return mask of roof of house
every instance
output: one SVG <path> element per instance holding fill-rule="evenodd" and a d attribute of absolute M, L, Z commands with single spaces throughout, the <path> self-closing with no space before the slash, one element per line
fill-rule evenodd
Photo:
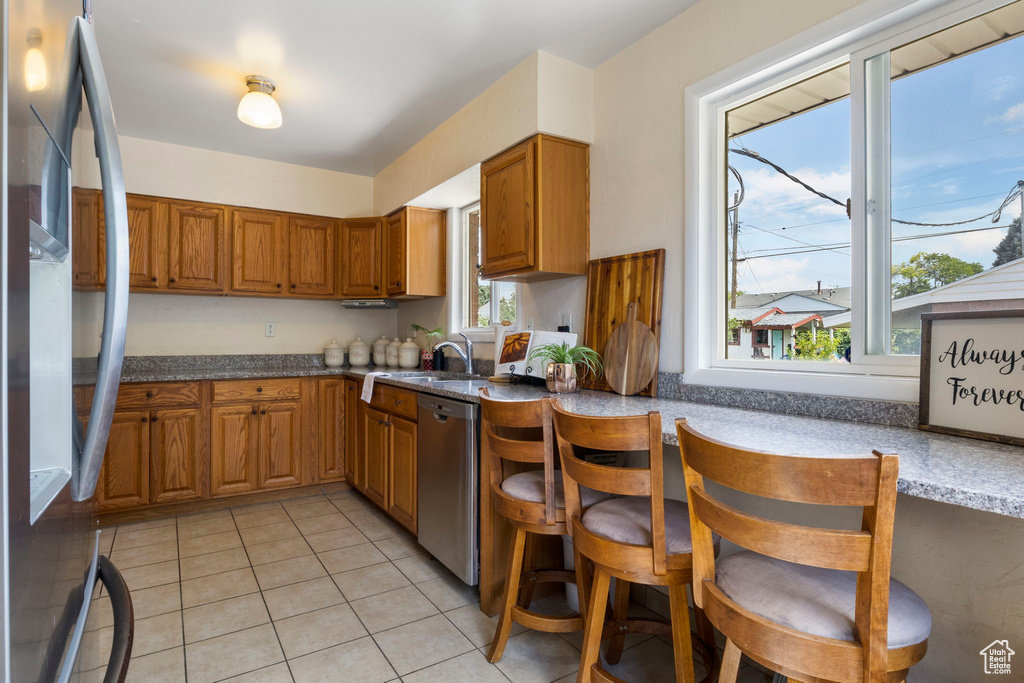
<path fill-rule="evenodd" d="M 800 313 L 789 313 L 779 312 L 770 314 L 753 323 L 753 327 L 798 327 L 812 320 L 822 320 L 821 316 L 804 312 Z"/>
<path fill-rule="evenodd" d="M 791 296 L 796 296 L 830 304 L 822 309 L 826 310 L 836 307 L 849 309 L 851 304 L 851 287 L 835 287 L 833 288 L 822 288 L 820 293 L 815 289 L 787 291 L 774 293 L 754 294 L 744 294 L 737 296 L 735 309 L 762 308 Z"/>

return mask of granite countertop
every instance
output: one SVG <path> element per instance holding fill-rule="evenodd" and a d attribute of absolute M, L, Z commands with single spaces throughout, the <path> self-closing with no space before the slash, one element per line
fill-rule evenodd
<path fill-rule="evenodd" d="M 1024 519 L 1024 448 L 996 443 L 932 433 L 911 428 L 816 417 L 808 417 L 665 398 L 625 397 L 606 392 L 582 391 L 560 397 L 566 409 L 583 414 L 606 416 L 641 414 L 654 410 L 662 414 L 664 443 L 677 445 L 674 419 L 686 417 L 694 428 L 708 436 L 737 446 L 806 455 L 870 453 L 873 449 L 896 451 L 900 456 L 899 491 L 904 494 Z M 125 365 L 122 382 L 142 382 L 301 376 L 349 376 L 357 379 L 378 368 L 327 368 L 302 357 L 284 357 L 272 366 L 235 360 L 229 368 L 223 364 L 181 364 L 169 357 L 166 362 Z M 441 379 L 427 382 L 420 371 L 397 371 L 376 381 L 454 399 L 477 402 L 480 387 L 489 387 L 492 396 L 514 400 L 528 400 L 550 395 L 543 387 L 491 383 L 484 379 L 456 373 L 428 373 Z M 87 373 L 76 378 L 87 381 Z"/>

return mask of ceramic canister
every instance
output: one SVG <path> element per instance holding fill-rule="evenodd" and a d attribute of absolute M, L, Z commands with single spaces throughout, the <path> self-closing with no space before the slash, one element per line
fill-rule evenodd
<path fill-rule="evenodd" d="M 354 367 L 364 367 L 368 365 L 370 361 L 370 346 L 359 337 L 349 345 L 349 363 Z"/>
<path fill-rule="evenodd" d="M 387 337 L 382 335 L 381 337 L 374 342 L 372 348 L 374 365 L 382 366 L 386 365 L 386 350 L 389 344 Z"/>
<path fill-rule="evenodd" d="M 420 348 L 418 344 L 414 342 L 411 338 L 407 338 L 405 342 L 399 347 L 399 367 L 409 369 L 418 368 L 420 359 Z"/>
<path fill-rule="evenodd" d="M 344 358 L 344 348 L 339 345 L 336 340 L 332 340 L 324 349 L 324 359 L 326 367 L 335 368 L 343 366 Z"/>
<path fill-rule="evenodd" d="M 399 351 L 401 344 L 400 340 L 396 337 L 386 348 L 386 363 L 388 367 L 399 367 Z"/>

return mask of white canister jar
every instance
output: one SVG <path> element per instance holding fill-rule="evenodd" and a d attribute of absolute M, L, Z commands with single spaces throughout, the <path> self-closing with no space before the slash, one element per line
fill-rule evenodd
<path fill-rule="evenodd" d="M 374 342 L 372 346 L 373 360 L 374 365 L 381 366 L 386 365 L 386 350 L 389 344 L 387 337 L 382 335 L 381 337 Z"/>
<path fill-rule="evenodd" d="M 359 337 L 349 345 L 349 362 L 352 367 L 364 367 L 368 365 L 370 361 L 370 346 Z"/>
<path fill-rule="evenodd" d="M 342 367 L 344 360 L 344 348 L 339 345 L 336 340 L 332 340 L 324 349 L 324 356 L 325 366 L 331 368 Z"/>
<path fill-rule="evenodd" d="M 399 347 L 399 367 L 407 369 L 413 369 L 419 367 L 420 355 L 420 348 L 418 344 L 414 342 L 411 338 L 407 338 L 405 342 Z"/>
<path fill-rule="evenodd" d="M 401 341 L 397 337 L 386 347 L 386 363 L 388 367 L 399 367 L 399 350 L 401 346 Z"/>

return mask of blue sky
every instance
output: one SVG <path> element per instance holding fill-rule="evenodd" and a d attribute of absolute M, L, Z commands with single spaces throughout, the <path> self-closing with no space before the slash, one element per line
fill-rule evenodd
<path fill-rule="evenodd" d="M 994 210 L 1017 181 L 1024 178 L 1024 60 L 1024 38 L 1018 38 L 895 81 L 891 90 L 893 218 L 936 223 L 964 220 Z M 729 161 L 744 177 L 748 195 L 740 209 L 740 252 L 750 256 L 810 244 L 849 243 L 850 224 L 842 208 L 816 197 L 760 162 L 733 154 Z M 742 136 L 734 140 L 768 158 L 823 192 L 843 200 L 850 196 L 850 103 L 844 100 Z M 746 260 L 739 265 L 739 288 L 748 293 L 812 288 L 819 279 L 825 287 L 850 285 L 849 248 Z M 921 251 L 938 251 L 991 268 L 994 248 L 1006 230 L 987 231 L 893 243 L 894 265 Z M 993 226 L 988 218 L 959 228 L 928 228 L 894 224 L 893 236 L 918 235 Z M 997 225 L 1005 225 L 1021 211 L 1017 200 Z"/>

